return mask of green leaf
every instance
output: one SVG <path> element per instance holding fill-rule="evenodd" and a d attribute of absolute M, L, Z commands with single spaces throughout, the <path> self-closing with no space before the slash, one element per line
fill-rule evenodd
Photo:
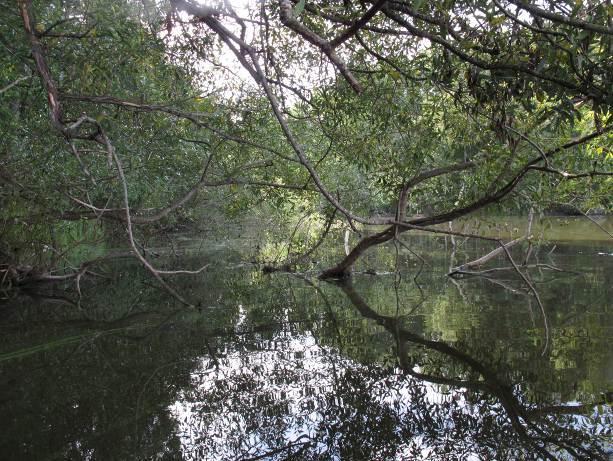
<path fill-rule="evenodd" d="M 295 6 L 293 9 L 293 15 L 296 19 L 302 13 L 305 7 L 305 4 L 306 0 L 300 0 Z"/>
<path fill-rule="evenodd" d="M 416 0 L 413 4 L 413 9 L 417 11 L 419 11 L 424 1 L 425 0 Z"/>
<path fill-rule="evenodd" d="M 505 21 L 505 16 L 498 16 L 490 19 L 489 22 L 491 25 L 491 26 L 495 27 L 501 24 Z"/>

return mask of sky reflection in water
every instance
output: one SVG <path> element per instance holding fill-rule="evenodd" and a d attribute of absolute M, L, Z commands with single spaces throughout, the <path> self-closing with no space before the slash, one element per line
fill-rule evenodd
<path fill-rule="evenodd" d="M 145 273 L 132 264 L 118 268 L 123 275 L 105 286 L 84 284 L 83 311 L 69 305 L 70 295 L 54 289 L 43 299 L 23 294 L 2 307 L 0 348 L 0 448 L 3 459 L 265 459 L 342 460 L 382 459 L 607 459 L 612 419 L 610 408 L 611 362 L 608 343 L 613 327 L 610 312 L 612 260 L 606 244 L 560 245 L 551 256 L 555 264 L 581 273 L 531 273 L 547 308 L 552 333 L 546 355 L 542 356 L 544 330 L 537 306 L 518 280 L 508 275 L 503 286 L 483 279 L 453 282 L 443 276 L 449 262 L 436 254 L 445 244 L 432 239 L 420 243 L 430 262 L 415 284 L 416 261 L 404 253 L 401 277 L 357 275 L 351 284 L 331 284 L 289 275 L 264 276 L 250 267 L 225 271 L 220 267 L 198 277 L 177 280 L 182 292 L 202 301 L 201 312 L 182 310 L 152 286 Z M 360 269 L 393 265 L 394 252 L 387 249 L 367 255 Z M 466 248 L 466 258 L 483 252 L 483 247 Z"/>

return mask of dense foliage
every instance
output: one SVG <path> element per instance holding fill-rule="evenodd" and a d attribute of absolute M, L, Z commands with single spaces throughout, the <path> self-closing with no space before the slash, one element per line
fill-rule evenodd
<path fill-rule="evenodd" d="M 101 0 L 37 1 L 3 2 L 0 19 L 1 175 L 2 259 L 9 263 L 50 264 L 48 254 L 61 254 L 108 234 L 109 229 L 126 229 L 135 234 L 134 249 L 146 236 L 145 227 L 196 218 L 195 209 L 212 202 L 234 216 L 246 213 L 255 205 L 264 204 L 285 219 L 301 212 L 327 214 L 326 207 L 337 208 L 339 224 L 389 224 L 389 231 L 373 243 L 385 241 L 411 226 L 428 226 L 449 221 L 492 205 L 514 212 L 565 205 L 579 212 L 611 208 L 613 34 L 611 5 L 600 1 L 524 2 L 517 0 L 328 2 L 324 1 L 226 2 Z"/>

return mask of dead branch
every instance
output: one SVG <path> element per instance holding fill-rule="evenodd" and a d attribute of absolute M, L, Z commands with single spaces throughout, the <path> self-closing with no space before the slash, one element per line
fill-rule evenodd
<path fill-rule="evenodd" d="M 78 280 L 85 274 L 90 274 L 96 276 L 102 276 L 91 271 L 91 267 L 110 260 L 134 256 L 131 252 L 114 252 L 97 258 L 83 262 L 74 271 L 59 275 L 41 269 L 30 265 L 16 265 L 8 264 L 0 265 L 0 287 L 3 289 L 9 289 L 15 287 L 20 287 L 37 284 L 52 283 L 59 283 L 75 279 Z"/>
<path fill-rule="evenodd" d="M 463 264 L 452 269 L 447 275 L 452 276 L 458 273 L 466 273 L 467 270 L 480 267 L 497 256 L 503 253 L 503 247 L 498 247 L 485 255 L 477 259 Z M 508 249 L 511 248 L 517 244 L 522 242 L 529 238 L 528 236 L 523 236 L 516 239 L 505 244 L 504 243 L 504 247 Z"/>
<path fill-rule="evenodd" d="M 433 233 L 476 238 L 489 241 L 496 242 L 504 253 L 515 271 L 522 279 L 534 296 L 541 310 L 543 317 L 546 339 L 544 348 L 542 354 L 544 355 L 548 347 L 549 341 L 549 324 L 544 306 L 537 291 L 526 275 L 518 267 L 504 242 L 500 239 L 482 236 L 474 234 L 469 234 L 461 232 L 447 231 L 441 229 L 425 228 L 404 223 L 398 223 L 399 226 L 403 226 L 408 229 L 411 228 Z M 376 240 L 388 237 L 386 241 L 393 238 L 394 234 L 390 237 L 388 236 L 391 228 L 373 236 Z M 330 273 L 334 269 L 326 271 L 319 278 L 339 277 L 338 273 Z M 528 228 L 531 229 L 531 223 Z M 361 243 L 364 242 L 365 238 Z"/>
<path fill-rule="evenodd" d="M 485 277 L 495 273 L 510 271 L 516 270 L 511 266 L 506 266 L 504 267 L 497 267 L 479 271 L 469 271 L 465 270 L 460 267 L 456 268 L 447 275 L 451 277 L 464 276 L 473 276 L 478 277 L 482 276 Z M 557 272 L 578 273 L 575 271 L 565 270 L 553 265 L 544 263 L 522 265 L 521 267 L 528 269 L 535 268 L 542 268 Z M 497 248 L 502 252 L 502 248 Z"/>

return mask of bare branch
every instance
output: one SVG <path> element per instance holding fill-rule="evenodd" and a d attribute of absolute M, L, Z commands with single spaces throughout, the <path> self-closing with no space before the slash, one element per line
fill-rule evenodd
<path fill-rule="evenodd" d="M 349 70 L 343 60 L 335 53 L 333 45 L 312 31 L 293 17 L 292 3 L 288 0 L 279 0 L 280 16 L 281 22 L 286 26 L 298 34 L 302 36 L 305 40 L 314 45 L 327 56 L 330 61 L 339 71 L 347 81 L 355 92 L 359 94 L 363 91 L 361 85 Z M 379 7 L 373 13 L 373 15 L 385 4 L 384 0 Z M 348 38 L 356 32 L 352 32 L 347 38 Z"/>
<path fill-rule="evenodd" d="M 0 95 L 11 89 L 13 87 L 26 80 L 32 79 L 32 75 L 27 75 L 29 76 L 24 76 L 20 77 L 14 81 L 2 88 L 0 88 Z"/>
<path fill-rule="evenodd" d="M 607 27 L 568 17 L 539 8 L 539 7 L 521 0 L 507 0 L 511 3 L 531 13 L 532 15 L 570 26 L 603 34 L 613 35 L 613 27 Z"/>
<path fill-rule="evenodd" d="M 330 41 L 330 46 L 334 49 L 352 37 L 370 21 L 382 8 L 388 0 L 377 0 L 367 11 L 364 15 L 353 24 L 344 31 L 337 37 Z"/>
<path fill-rule="evenodd" d="M 504 252 L 503 247 L 498 247 L 485 255 L 477 259 L 463 264 L 452 269 L 447 275 L 452 276 L 457 273 L 466 271 L 468 269 L 478 268 L 497 256 Z M 523 236 L 502 245 L 508 249 L 526 240 L 530 236 Z"/>

